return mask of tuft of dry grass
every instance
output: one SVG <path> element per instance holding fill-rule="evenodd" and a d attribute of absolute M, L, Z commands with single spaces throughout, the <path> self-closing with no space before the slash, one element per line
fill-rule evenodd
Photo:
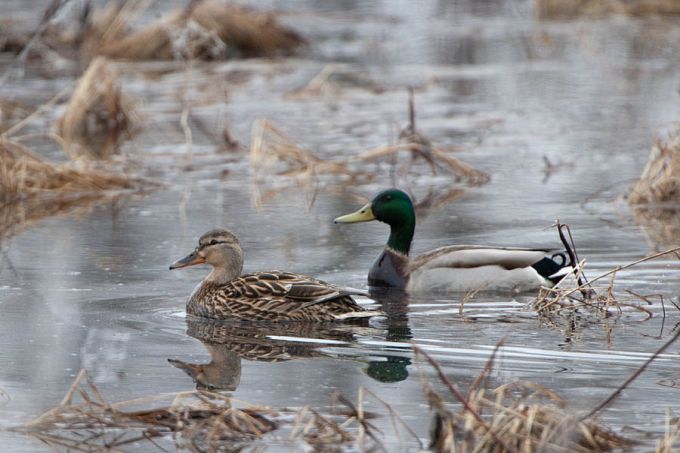
<path fill-rule="evenodd" d="M 140 191 L 142 181 L 124 174 L 116 174 L 86 166 L 77 167 L 72 164 L 57 165 L 47 162 L 33 153 L 27 148 L 7 140 L 0 140 L 0 242 L 43 218 L 80 208 L 87 210 L 97 203 L 119 196 L 121 191 Z"/>
<path fill-rule="evenodd" d="M 34 436 L 49 446 L 84 451 L 111 451 L 143 441 L 147 441 L 173 433 L 181 438 L 183 445 L 194 451 L 211 451 L 219 449 L 229 443 L 237 443 L 257 439 L 279 427 L 275 420 L 276 412 L 268 408 L 248 405 L 237 406 L 237 402 L 231 398 L 216 393 L 188 392 L 176 394 L 170 403 L 151 409 L 134 409 L 142 406 L 157 405 L 168 397 L 149 397 L 111 404 L 105 400 L 83 370 L 79 374 L 60 404 L 15 430 Z"/>
<path fill-rule="evenodd" d="M 454 412 L 444 395 L 437 392 L 427 381 L 423 382 L 425 396 L 434 414 L 430 438 L 430 449 L 439 452 L 471 452 L 480 451 L 496 453 L 550 451 L 561 452 L 601 452 L 629 446 L 629 441 L 590 420 L 583 420 L 567 408 L 564 400 L 554 392 L 537 384 L 520 381 L 500 386 L 491 391 L 481 388 L 480 384 L 488 379 L 497 352 L 502 343 L 499 344 L 486 365 L 465 394 L 460 391 L 448 378 L 435 360 L 419 347 L 415 347 L 416 355 L 424 357 L 436 371 L 441 381 L 449 390 L 449 396 L 462 405 L 460 411 Z"/>
<path fill-rule="evenodd" d="M 79 451 L 114 451 L 146 441 L 166 452 L 155 440 L 172 438 L 178 450 L 186 448 L 190 451 L 229 451 L 285 427 L 289 430 L 289 441 L 304 443 L 318 451 L 353 442 L 356 438 L 347 429 L 349 425 L 357 423 L 377 442 L 372 424 L 368 420 L 372 415 L 341 397 L 335 399 L 348 410 L 337 410 L 334 405 L 333 413 L 323 413 L 308 406 L 275 410 L 268 407 L 252 405 L 219 393 L 199 391 L 182 392 L 175 394 L 139 398 L 115 403 L 108 403 L 82 369 L 59 405 L 13 430 L 35 437 L 52 448 Z"/>
<path fill-rule="evenodd" d="M 16 143 L 8 141 L 0 141 L 0 204 L 15 202 L 37 196 L 58 195 L 91 192 L 100 192 L 106 190 L 121 190 L 137 188 L 138 181 L 125 175 L 115 174 L 91 168 L 78 168 L 70 164 L 56 165 L 47 162 L 24 147 Z"/>
<path fill-rule="evenodd" d="M 655 453 L 672 453 L 677 451 L 676 445 L 680 439 L 680 421 L 677 417 L 673 418 L 670 415 L 669 411 L 667 410 L 664 435 L 663 439 L 657 440 L 655 447 Z"/>
<path fill-rule="evenodd" d="M 18 103 L 6 99 L 0 98 L 0 133 L 3 133 L 14 125 L 14 124 L 28 115 L 28 109 Z"/>
<path fill-rule="evenodd" d="M 676 0 L 534 0 L 534 10 L 537 17 L 541 19 L 568 20 L 582 17 L 591 18 L 600 18 L 615 14 L 631 16 L 664 15 L 680 15 L 680 1 Z"/>
<path fill-rule="evenodd" d="M 382 161 L 389 161 L 402 151 L 406 151 L 412 156 L 407 165 L 407 173 L 420 158 L 428 165 L 432 174 L 442 171 L 472 185 L 482 184 L 488 182 L 489 176 L 456 158 L 442 148 L 434 146 L 429 139 L 416 129 L 413 96 L 412 90 L 409 102 L 409 125 L 400 132 L 399 143 L 361 152 L 355 155 L 331 160 L 323 160 L 310 151 L 300 147 L 272 123 L 266 120 L 259 120 L 254 123 L 251 136 L 251 165 L 256 174 L 263 176 L 274 174 L 288 176 L 306 176 L 324 174 L 344 175 L 352 184 L 358 179 L 371 180 L 375 173 L 375 168 L 367 168 L 367 164 Z"/>
<path fill-rule="evenodd" d="M 649 159 L 642 173 L 628 197 L 628 202 L 635 205 L 640 204 L 655 203 L 680 202 L 680 129 L 676 129 L 666 141 L 657 140 L 652 147 Z"/>
<path fill-rule="evenodd" d="M 257 120 L 253 126 L 251 136 L 250 158 L 251 166 L 256 175 L 262 178 L 272 174 L 293 177 L 312 177 L 318 174 L 333 174 L 346 175 L 351 178 L 358 176 L 358 172 L 352 172 L 344 161 L 326 161 L 320 158 L 310 151 L 299 146 L 275 125 L 267 120 Z"/>
<path fill-rule="evenodd" d="M 289 53 L 305 42 L 296 32 L 279 24 L 273 14 L 257 11 L 215 0 L 193 1 L 183 10 L 171 12 L 165 17 L 135 31 L 130 31 L 130 26 L 148 6 L 149 2 L 144 0 L 127 0 L 123 2 L 109 2 L 103 10 L 95 12 L 92 25 L 84 34 L 83 57 L 87 59 L 95 55 L 102 55 L 110 58 L 130 60 L 164 60 L 203 59 L 210 60 L 237 57 L 269 56 L 282 53 Z"/>
<path fill-rule="evenodd" d="M 117 73 L 113 65 L 104 58 L 98 57 L 92 61 L 80 79 L 63 115 L 56 124 L 58 134 L 63 139 L 66 153 L 72 158 L 83 157 L 93 159 L 107 159 L 116 152 L 122 139 L 131 135 L 137 121 L 131 101 L 123 94 L 117 80 Z"/>
<path fill-rule="evenodd" d="M 551 288 L 542 288 L 537 297 L 532 301 L 531 306 L 540 314 L 559 314 L 566 310 L 566 312 L 573 312 L 581 309 L 585 312 L 596 313 L 606 318 L 612 309 L 619 312 L 625 307 L 636 309 L 644 313 L 647 319 L 652 318 L 652 313 L 643 306 L 653 304 L 651 299 L 658 298 L 663 304 L 663 296 L 659 294 L 649 295 L 642 295 L 626 289 L 627 296 L 615 295 L 615 281 L 617 273 L 644 262 L 668 255 L 678 256 L 680 252 L 680 247 L 675 247 L 671 249 L 656 253 L 615 268 L 599 275 L 587 282 L 577 282 L 570 286 L 565 282 L 572 282 L 567 276 Z M 593 285 L 597 282 L 608 277 L 608 283 L 601 285 Z M 582 260 L 577 267 L 582 271 L 586 260 Z"/>
<path fill-rule="evenodd" d="M 650 205 L 633 206 L 632 212 L 635 222 L 643 228 L 649 238 L 653 243 L 654 247 L 659 251 L 659 246 L 663 246 L 668 247 L 678 243 L 678 238 L 680 238 L 680 208 L 665 207 Z"/>
<path fill-rule="evenodd" d="M 437 174 L 440 170 L 458 179 L 472 185 L 481 185 L 487 183 L 490 178 L 488 174 L 476 169 L 450 154 L 445 148 L 434 146 L 426 136 L 416 128 L 416 118 L 413 89 L 410 89 L 408 106 L 409 116 L 409 123 L 399 134 L 398 144 L 365 151 L 351 159 L 358 162 L 368 162 L 395 156 L 404 150 L 410 153 L 410 161 L 407 165 L 407 171 L 420 159 L 425 161 L 433 174 Z"/>

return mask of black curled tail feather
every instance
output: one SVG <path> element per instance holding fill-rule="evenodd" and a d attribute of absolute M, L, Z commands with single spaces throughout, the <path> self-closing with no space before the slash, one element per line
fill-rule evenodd
<path fill-rule="evenodd" d="M 558 252 L 549 257 L 547 256 L 535 263 L 531 265 L 540 275 L 555 284 L 561 280 L 564 277 L 565 273 L 560 271 L 566 268 L 571 268 L 572 266 L 564 252 Z"/>

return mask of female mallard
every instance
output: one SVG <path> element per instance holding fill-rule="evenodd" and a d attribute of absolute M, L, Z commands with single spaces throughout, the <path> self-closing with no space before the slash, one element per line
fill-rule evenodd
<path fill-rule="evenodd" d="M 334 223 L 352 223 L 376 220 L 389 224 L 391 231 L 387 244 L 369 271 L 368 282 L 370 286 L 393 287 L 411 292 L 430 291 L 467 291 L 480 289 L 521 291 L 538 288 L 542 285 L 551 286 L 571 270 L 563 253 L 550 254 L 551 250 L 512 248 L 501 248 L 481 246 L 446 246 L 429 251 L 413 259 L 408 258 L 416 222 L 414 208 L 410 198 L 405 192 L 395 189 L 389 189 L 380 193 L 369 203 L 356 212 L 336 218 Z"/>
<path fill-rule="evenodd" d="M 241 275 L 243 263 L 243 252 L 237 237 L 227 230 L 218 229 L 210 231 L 201 236 L 197 248 L 190 254 L 172 264 L 170 270 L 205 263 L 213 267 L 212 271 L 194 291 L 187 302 L 186 311 L 191 315 L 216 319 L 235 319 L 285 321 L 330 321 L 369 317 L 383 313 L 364 309 L 353 300 L 351 294 L 365 294 L 360 291 L 338 287 L 304 275 L 279 271 L 259 272 Z"/>

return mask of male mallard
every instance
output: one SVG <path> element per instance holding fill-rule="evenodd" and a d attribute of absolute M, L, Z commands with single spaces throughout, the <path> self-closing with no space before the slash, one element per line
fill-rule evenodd
<path fill-rule="evenodd" d="M 356 212 L 336 218 L 334 223 L 352 223 L 376 220 L 389 224 L 391 231 L 387 244 L 369 271 L 368 282 L 370 286 L 392 287 L 412 292 L 429 291 L 509 290 L 521 291 L 538 288 L 542 285 L 551 286 L 571 270 L 563 253 L 550 254 L 550 250 L 459 245 L 437 248 L 412 259 L 408 258 L 416 222 L 414 207 L 408 195 L 399 189 L 389 189 L 380 193 L 369 203 Z"/>
<path fill-rule="evenodd" d="M 207 232 L 199 238 L 199 244 L 193 252 L 172 264 L 170 270 L 205 263 L 213 267 L 212 271 L 194 291 L 187 302 L 186 311 L 191 315 L 216 319 L 237 319 L 283 321 L 330 321 L 370 317 L 382 312 L 365 310 L 353 300 L 351 294 L 365 294 L 360 291 L 332 285 L 305 275 L 278 271 L 259 272 L 241 275 L 243 263 L 243 252 L 237 237 L 227 230 L 218 229 Z"/>

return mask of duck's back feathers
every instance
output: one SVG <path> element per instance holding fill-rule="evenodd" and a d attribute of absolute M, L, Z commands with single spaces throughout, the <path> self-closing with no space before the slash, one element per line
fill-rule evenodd
<path fill-rule="evenodd" d="M 205 282 L 192 296 L 187 306 L 187 312 L 192 315 L 221 319 L 233 318 L 255 320 L 296 320 L 329 321 L 359 317 L 375 316 L 376 312 L 366 310 L 356 303 L 350 295 L 362 292 L 332 285 L 305 275 L 278 271 L 270 271 L 245 274 L 221 285 Z"/>
<path fill-rule="evenodd" d="M 506 247 L 493 247 L 469 245 L 457 245 L 455 246 L 445 246 L 424 253 L 410 261 L 408 268 L 409 274 L 418 269 L 447 268 L 455 268 L 466 269 L 487 266 L 498 266 L 508 270 L 527 267 L 543 259 L 552 250 L 542 249 L 512 248 Z"/>
<path fill-rule="evenodd" d="M 409 280 L 407 288 L 410 291 L 432 290 L 437 291 L 467 291 L 479 289 L 490 290 L 510 290 L 521 291 L 538 288 L 542 285 L 550 286 L 554 281 L 551 277 L 565 267 L 565 258 L 561 255 L 560 263 L 548 255 L 553 251 L 545 249 L 506 248 L 464 245 L 443 247 L 424 253 L 409 263 Z"/>

